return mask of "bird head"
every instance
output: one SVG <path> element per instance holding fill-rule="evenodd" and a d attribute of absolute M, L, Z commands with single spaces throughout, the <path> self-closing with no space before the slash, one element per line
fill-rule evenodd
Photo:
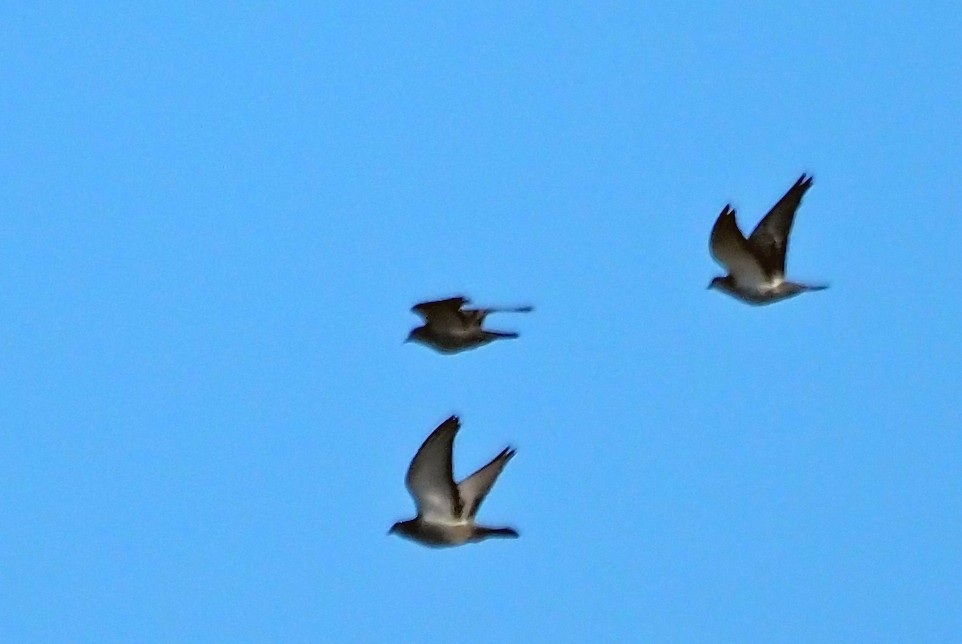
<path fill-rule="evenodd" d="M 409 538 L 414 529 L 415 520 L 399 521 L 393 524 L 387 533 L 388 535 L 397 534 L 400 536 Z"/>

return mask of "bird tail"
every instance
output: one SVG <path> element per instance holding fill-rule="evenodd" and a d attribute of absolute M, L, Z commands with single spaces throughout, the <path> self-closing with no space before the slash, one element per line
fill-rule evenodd
<path fill-rule="evenodd" d="M 513 332 L 484 331 L 484 337 L 486 340 L 505 339 L 515 339 L 519 337 L 519 333 Z"/>
<path fill-rule="evenodd" d="M 481 538 L 481 539 L 490 537 L 505 538 L 518 538 L 519 534 L 517 531 L 511 528 L 491 528 L 479 526 L 476 526 L 475 531 L 475 536 Z"/>

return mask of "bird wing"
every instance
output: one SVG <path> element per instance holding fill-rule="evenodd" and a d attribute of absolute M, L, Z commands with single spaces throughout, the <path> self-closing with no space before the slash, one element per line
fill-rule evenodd
<path fill-rule="evenodd" d="M 756 287 L 760 284 L 768 282 L 764 271 L 738 227 L 734 210 L 730 205 L 726 205 L 715 222 L 710 237 L 710 251 L 717 262 L 724 267 L 739 285 L 750 287 Z"/>
<path fill-rule="evenodd" d="M 796 212 L 803 197 L 812 184 L 812 178 L 804 173 L 758 224 L 747 240 L 766 273 L 771 277 L 783 277 L 785 270 L 785 260 L 790 232 Z"/>
<path fill-rule="evenodd" d="M 507 463 L 517 452 L 511 448 L 505 448 L 502 452 L 486 465 L 458 484 L 458 493 L 464 505 L 462 517 L 472 519 L 477 513 L 478 509 Z"/>
<path fill-rule="evenodd" d="M 431 324 L 443 326 L 459 326 L 463 325 L 461 307 L 470 302 L 467 298 L 459 296 L 441 300 L 424 302 L 414 305 L 411 310 L 423 318 L 427 324 Z"/>
<path fill-rule="evenodd" d="M 406 486 L 417 504 L 419 515 L 429 520 L 450 522 L 461 515 L 462 505 L 458 490 L 453 479 L 452 455 L 454 438 L 461 424 L 457 416 L 451 416 L 437 427 L 424 442 L 412 460 L 406 478 Z"/>

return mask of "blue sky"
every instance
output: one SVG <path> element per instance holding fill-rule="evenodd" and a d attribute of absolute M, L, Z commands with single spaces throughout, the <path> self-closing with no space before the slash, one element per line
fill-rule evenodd
<path fill-rule="evenodd" d="M 768 641 L 953 641 L 962 636 L 962 434 L 959 270 L 962 188 L 962 14 L 955 3 L 816 3 L 615 4 L 498 3 L 472 9 L 439 3 L 268 3 L 4 6 L 0 20 L 0 639 L 7 641 Z M 429 431 L 453 412 L 464 421 L 455 452 L 455 473 L 466 476 L 509 443 L 519 448 L 478 518 L 518 528 L 523 538 L 436 551 L 385 534 L 393 522 L 414 515 L 403 481 L 408 462 Z M 718 270 L 706 248 L 711 224 L 729 200 L 748 230 L 804 171 L 816 176 L 797 218 L 787 265 L 790 277 L 831 284 L 831 289 L 760 309 L 704 289 Z M 418 321 L 407 309 L 418 300 L 464 293 L 480 304 L 534 304 L 535 314 L 492 316 L 492 327 L 520 331 L 522 339 L 447 358 L 401 341 Z"/>

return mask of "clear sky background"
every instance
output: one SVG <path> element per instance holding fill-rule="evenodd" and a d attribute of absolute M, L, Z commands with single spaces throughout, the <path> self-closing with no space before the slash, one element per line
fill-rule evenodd
<path fill-rule="evenodd" d="M 962 636 L 962 297 L 959 292 L 962 235 L 962 13 L 957 2 L 813 3 L 498 3 L 475 9 L 443 3 L 269 3 L 5 4 L 0 18 L 0 639 L 7 641 L 799 641 L 958 641 Z M 385 534 L 392 523 L 415 513 L 403 481 L 410 459 L 426 435 L 452 412 L 462 417 L 454 470 L 465 476 L 510 443 L 519 449 L 479 514 L 481 521 L 518 528 L 522 538 L 437 551 Z M 752 308 L 705 287 L 720 272 L 707 251 L 709 228 L 729 200 L 748 231 L 803 171 L 816 178 L 798 214 L 788 261 L 788 276 L 832 287 L 765 308 Z M 533 314 L 491 316 L 491 327 L 521 332 L 523 337 L 448 358 L 402 341 L 417 321 L 408 308 L 420 300 L 459 294 L 482 304 L 534 304 Z"/>

